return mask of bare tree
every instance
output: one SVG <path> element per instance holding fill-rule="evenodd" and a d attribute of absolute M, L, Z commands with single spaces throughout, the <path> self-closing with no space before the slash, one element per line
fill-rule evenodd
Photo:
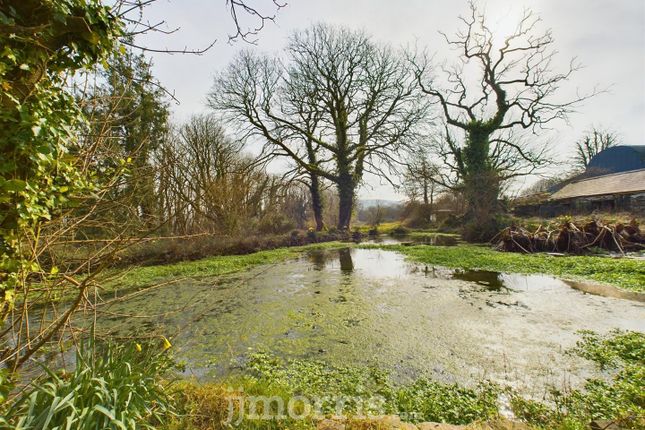
<path fill-rule="evenodd" d="M 156 153 L 157 182 L 160 201 L 159 205 L 165 221 L 171 223 L 173 234 L 215 233 L 236 234 L 250 230 L 250 224 L 262 219 L 267 213 L 279 211 L 285 195 L 293 195 L 293 188 L 279 177 L 267 174 L 261 164 L 243 152 L 243 144 L 226 136 L 222 127 L 212 116 L 200 115 L 192 118 L 173 133 L 171 137 Z"/>
<path fill-rule="evenodd" d="M 239 38 L 247 42 L 255 44 L 258 33 L 264 28 L 267 21 L 275 22 L 275 14 L 263 12 L 257 7 L 249 5 L 247 1 L 241 0 L 225 0 L 235 26 L 235 33 L 229 36 L 229 42 L 234 41 Z M 251 27 L 244 27 L 240 20 L 240 11 L 255 20 L 255 25 Z M 277 0 L 270 0 L 276 11 L 286 6 L 286 2 L 282 3 Z"/>
<path fill-rule="evenodd" d="M 336 186 L 339 198 L 338 228 L 349 229 L 355 194 L 366 170 L 384 176 L 386 168 L 397 163 L 397 150 L 415 134 L 415 126 L 424 119 L 425 109 L 409 66 L 399 54 L 387 47 L 377 46 L 366 34 L 319 24 L 293 35 L 287 48 L 288 67 L 276 59 L 243 53 L 217 78 L 209 99 L 211 107 L 224 111 L 244 127 L 245 134 L 258 136 L 266 142 L 266 150 L 276 155 L 287 156 L 303 171 L 331 182 Z"/>
<path fill-rule="evenodd" d="M 553 72 L 552 65 L 556 51 L 552 48 L 554 41 L 550 31 L 538 32 L 539 19 L 530 11 L 525 11 L 514 32 L 497 46 L 483 14 L 470 2 L 470 15 L 461 18 L 464 27 L 452 38 L 444 34 L 447 43 L 459 53 L 458 63 L 450 68 L 442 67 L 446 80 L 443 86 L 430 75 L 429 61 L 426 55 L 412 59 L 421 90 L 439 104 L 445 123 L 445 133 L 440 146 L 442 155 L 452 173 L 452 182 L 445 185 L 457 186 L 463 193 L 468 205 L 467 216 L 476 223 L 483 234 L 485 226 L 490 226 L 494 215 L 499 209 L 498 200 L 503 180 L 530 173 L 546 162 L 544 148 L 536 148 L 517 135 L 523 130 L 535 133 L 553 121 L 565 119 L 579 103 L 594 94 L 578 95 L 564 101 L 557 98 L 560 88 L 579 67 L 573 60 L 563 72 Z M 461 131 L 465 137 L 461 143 L 451 134 L 454 129 Z M 467 76 L 470 71 L 481 77 L 474 81 Z"/>
<path fill-rule="evenodd" d="M 406 163 L 403 184 L 404 189 L 410 200 L 414 201 L 420 198 L 425 206 L 432 206 L 435 193 L 439 187 L 441 179 L 439 166 L 432 161 L 425 152 L 421 152 L 412 156 L 412 159 Z"/>
<path fill-rule="evenodd" d="M 586 169 L 593 157 L 600 152 L 608 148 L 615 146 L 620 142 L 617 134 L 611 131 L 593 127 L 582 139 L 581 139 L 575 143 L 576 152 L 574 158 L 574 165 L 582 170 Z"/>
<path fill-rule="evenodd" d="M 367 209 L 368 217 L 368 222 L 371 227 L 375 229 L 379 227 L 379 226 L 383 221 L 383 209 L 380 203 L 375 204 L 377 205 L 371 207 Z"/>
<path fill-rule="evenodd" d="M 319 142 L 313 136 L 320 122 L 321 114 L 315 108 L 316 92 L 312 89 L 283 85 L 283 77 L 285 73 L 279 61 L 265 56 L 257 56 L 248 51 L 244 51 L 232 62 L 224 73 L 216 79 L 215 86 L 209 96 L 210 107 L 223 111 L 240 125 L 242 137 L 258 136 L 268 142 L 261 157 L 268 159 L 276 157 L 286 157 L 293 162 L 292 168 L 286 173 L 285 177 L 305 183 L 310 190 L 313 211 L 317 230 L 324 228 L 321 174 L 321 159 L 322 153 Z M 288 118 L 289 126 L 284 125 L 272 117 L 272 109 L 281 110 L 284 118 Z"/>
<path fill-rule="evenodd" d="M 411 205 L 417 206 L 420 200 L 421 204 L 417 210 L 421 221 L 426 224 L 431 222 L 434 209 L 434 199 L 436 194 L 443 188 L 440 167 L 431 158 L 429 153 L 426 148 L 420 147 L 412 151 L 405 166 L 402 185 Z"/>

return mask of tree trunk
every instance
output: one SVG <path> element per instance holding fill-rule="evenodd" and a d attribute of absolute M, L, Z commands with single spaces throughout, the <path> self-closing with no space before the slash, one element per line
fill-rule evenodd
<path fill-rule="evenodd" d="M 434 196 L 435 184 L 433 181 L 430 187 L 430 193 L 428 215 L 428 221 L 429 223 L 433 222 L 432 217 L 434 209 Z"/>
<path fill-rule="evenodd" d="M 484 170 L 477 172 L 473 172 L 464 179 L 464 195 L 467 205 L 467 217 L 472 220 L 476 220 L 481 223 L 485 223 L 491 220 L 499 211 L 499 204 L 498 202 L 500 190 L 500 186 L 498 176 L 493 170 Z"/>
<path fill-rule="evenodd" d="M 353 209 L 354 197 L 354 185 L 351 176 L 347 175 L 341 175 L 340 179 L 337 184 L 339 199 L 339 205 L 338 230 L 348 230 L 350 227 L 351 217 Z"/>
<path fill-rule="evenodd" d="M 323 212 L 323 207 L 322 194 L 320 188 L 320 182 L 318 176 L 315 174 L 310 174 L 310 190 L 312 202 L 312 208 L 316 225 L 316 231 L 322 231 L 324 227 Z"/>
<path fill-rule="evenodd" d="M 500 192 L 500 181 L 499 176 L 491 164 L 489 154 L 489 140 L 490 134 L 476 127 L 469 131 L 466 146 L 463 153 L 465 169 L 463 183 L 464 197 L 467 205 L 466 214 L 468 225 L 464 235 L 466 239 L 478 241 L 487 240 L 497 233 L 495 219 L 500 209 L 498 200 Z"/>
<path fill-rule="evenodd" d="M 427 205 L 429 204 L 428 189 L 428 179 L 424 171 L 423 184 L 423 194 L 424 204 Z"/>

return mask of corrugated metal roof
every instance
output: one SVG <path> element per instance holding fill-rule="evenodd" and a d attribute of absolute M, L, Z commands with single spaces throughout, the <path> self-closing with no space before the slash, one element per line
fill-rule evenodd
<path fill-rule="evenodd" d="M 589 162 L 586 173 L 590 176 L 599 176 L 605 174 L 609 174 L 637 170 L 645 168 L 645 145 L 620 145 L 605 149 L 594 156 Z"/>
<path fill-rule="evenodd" d="M 559 200 L 580 197 L 598 196 L 605 195 L 645 192 L 645 169 L 641 169 L 634 171 L 612 174 L 590 178 L 570 183 L 565 186 L 551 196 L 551 200 Z"/>

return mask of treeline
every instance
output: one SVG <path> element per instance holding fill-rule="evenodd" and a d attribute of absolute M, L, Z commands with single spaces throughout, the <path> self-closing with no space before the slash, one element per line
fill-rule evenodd
<path fill-rule="evenodd" d="M 171 236 L 207 233 L 235 236 L 254 233 L 271 234 L 306 228 L 311 217 L 311 199 L 306 187 L 298 178 L 269 173 L 266 159 L 249 154 L 241 140 L 231 138 L 214 115 L 195 115 L 182 124 L 175 124 L 170 120 L 168 97 L 151 74 L 151 66 L 144 57 L 128 51 L 110 59 L 108 68 L 99 72 L 98 83 L 91 92 L 82 94 L 82 102 L 90 122 L 82 149 L 98 171 L 105 173 L 101 178 L 102 184 L 109 185 L 108 198 L 100 203 L 106 210 L 96 211 L 85 221 L 86 227 L 76 233 L 87 238 L 113 236 L 116 229 L 123 231 L 123 226 L 129 226 L 130 235 L 146 231 L 154 235 Z"/>
<path fill-rule="evenodd" d="M 167 93 L 153 78 L 149 62 L 129 49 L 111 56 L 95 90 L 80 97 L 87 106 L 93 134 L 86 140 L 109 160 L 126 160 L 120 184 L 109 192 L 115 203 L 104 219 L 97 219 L 98 226 L 131 224 L 134 230 L 154 231 L 156 235 L 187 235 L 203 233 L 234 235 L 282 233 L 294 229 L 334 227 L 347 232 L 356 213 L 356 196 L 368 172 L 399 186 L 413 204 L 423 206 L 421 218 L 429 222 L 437 217 L 432 211 L 439 193 L 447 193 L 462 201 L 463 213 L 458 213 L 467 239 L 486 240 L 500 229 L 499 215 L 504 214 L 503 193 L 510 182 L 549 163 L 545 147 L 521 134 L 523 130 L 533 130 L 566 115 L 585 95 L 561 105 L 550 101 L 558 86 L 576 70 L 574 64 L 567 73 L 552 73 L 547 61 L 530 54 L 545 53 L 554 42 L 548 32 L 530 39 L 538 20 L 528 11 L 517 30 L 498 53 L 491 48 L 492 36 L 474 5 L 463 23 L 468 32 L 458 34 L 449 44 L 465 51 L 459 60 L 483 68 L 480 86 L 467 86 L 461 69 L 445 69 L 447 84 L 439 83 L 426 54 L 397 49 L 377 42 L 364 32 L 320 24 L 293 33 L 282 52 L 273 56 L 242 49 L 225 69 L 216 73 L 207 97 L 209 113 L 191 118 L 184 124 L 170 124 Z M 275 164 L 285 166 L 279 174 L 268 172 Z M 257 150 L 252 154 L 245 150 L 251 146 Z"/>

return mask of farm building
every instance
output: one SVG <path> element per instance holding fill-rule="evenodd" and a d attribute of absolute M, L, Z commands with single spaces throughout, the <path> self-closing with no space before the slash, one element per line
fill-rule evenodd
<path fill-rule="evenodd" d="M 630 171 L 610 174 L 586 178 L 566 184 L 563 188 L 551 195 L 547 204 L 556 208 L 558 213 L 585 213 L 597 210 L 606 212 L 619 211 L 632 212 L 645 215 L 645 169 Z"/>
<path fill-rule="evenodd" d="M 528 216 L 535 215 L 545 217 L 550 217 L 565 214 L 585 214 L 595 211 L 612 212 L 616 211 L 632 213 L 636 215 L 645 215 L 645 146 L 617 146 L 602 151 L 591 159 L 586 171 L 574 179 L 560 184 L 552 189 L 550 194 L 543 195 L 540 199 L 530 204 L 518 204 L 514 211 L 519 215 Z"/>

